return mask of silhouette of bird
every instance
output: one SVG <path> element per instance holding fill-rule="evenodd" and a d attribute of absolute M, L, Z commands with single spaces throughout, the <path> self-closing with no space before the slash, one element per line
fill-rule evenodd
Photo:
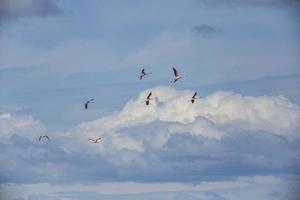
<path fill-rule="evenodd" d="M 178 71 L 179 70 L 177 70 L 173 67 L 174 76 L 175 76 L 173 83 L 174 83 L 180 79 L 181 77 Z"/>
<path fill-rule="evenodd" d="M 84 103 L 85 110 L 86 109 L 87 111 L 89 103 L 92 103 L 93 101 L 93 99 L 91 99 L 87 101 Z"/>
<path fill-rule="evenodd" d="M 92 141 L 94 143 L 99 143 L 99 142 L 101 139 L 101 137 L 97 138 L 96 139 L 94 138 L 88 138 L 88 140 Z"/>
<path fill-rule="evenodd" d="M 144 67 L 141 72 L 139 77 L 141 81 L 143 77 L 149 74 L 152 74 L 150 73 L 146 73 Z"/>
<path fill-rule="evenodd" d="M 194 103 L 197 98 L 197 96 L 196 98 L 197 92 L 195 92 L 191 99 L 191 103 Z"/>
<path fill-rule="evenodd" d="M 46 139 L 50 140 L 49 136 L 45 134 L 39 136 L 39 140 L 40 142 L 42 138 L 46 138 Z"/>
<path fill-rule="evenodd" d="M 150 100 L 153 100 L 151 98 L 152 92 L 150 92 L 147 97 L 145 101 L 146 105 L 148 106 L 150 102 Z"/>

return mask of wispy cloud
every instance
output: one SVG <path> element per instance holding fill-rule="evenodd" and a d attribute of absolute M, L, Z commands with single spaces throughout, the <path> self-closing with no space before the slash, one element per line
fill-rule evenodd
<path fill-rule="evenodd" d="M 229 199 L 234 200 L 242 198 L 247 199 L 266 199 L 275 196 L 280 199 L 289 198 L 295 198 L 296 192 L 295 190 L 290 188 L 293 184 L 297 184 L 297 180 L 290 181 L 283 177 L 265 176 L 254 176 L 252 177 L 238 177 L 229 181 L 217 181 L 201 182 L 194 184 L 187 184 L 174 182 L 166 183 L 147 183 L 125 182 L 117 182 L 89 184 L 76 184 L 72 185 L 60 184 L 49 184 L 45 183 L 35 184 L 2 184 L 0 190 L 1 194 L 8 200 L 22 197 L 26 200 L 31 200 L 50 199 L 54 200 L 71 199 L 76 199 L 80 200 L 89 197 L 89 199 L 97 199 L 101 198 L 110 199 L 160 199 L 183 200 L 187 199 L 194 200 L 202 199 L 217 200 L 222 200 Z M 246 191 L 253 193 L 249 196 L 242 196 Z M 276 189 L 276 193 L 272 192 Z"/>
<path fill-rule="evenodd" d="M 205 35 L 209 35 L 216 34 L 222 32 L 222 29 L 218 27 L 216 27 L 206 24 L 202 24 L 200 25 L 194 26 L 192 29 L 193 32 L 197 34 Z"/>
<path fill-rule="evenodd" d="M 228 5 L 230 6 L 235 5 L 239 5 L 256 6 L 272 6 L 291 5 L 298 5 L 299 7 L 299 0 L 199 0 L 209 5 L 219 4 L 224 5 Z"/>
<path fill-rule="evenodd" d="M 52 0 L 24 0 L 20 1 L 16 0 L 0 0 L 0 20 L 10 19 L 22 17 L 29 17 L 36 16 L 43 17 L 60 13 L 61 11 L 54 1 Z"/>

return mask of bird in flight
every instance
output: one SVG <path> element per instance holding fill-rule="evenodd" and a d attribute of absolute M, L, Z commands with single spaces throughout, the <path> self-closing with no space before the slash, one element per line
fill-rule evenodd
<path fill-rule="evenodd" d="M 86 109 L 87 111 L 89 103 L 92 103 L 93 101 L 93 99 L 91 99 L 87 101 L 84 103 L 85 110 Z"/>
<path fill-rule="evenodd" d="M 144 67 L 140 73 L 139 79 L 142 80 L 143 77 L 149 74 L 152 74 L 150 73 L 146 73 Z"/>
<path fill-rule="evenodd" d="M 197 92 L 195 92 L 190 101 L 192 102 L 190 103 L 194 103 L 197 98 L 197 96 L 196 98 Z"/>
<path fill-rule="evenodd" d="M 150 102 L 151 99 L 152 101 L 151 94 L 152 96 L 152 92 L 150 92 L 147 97 L 145 101 L 146 105 L 148 106 Z"/>
<path fill-rule="evenodd" d="M 40 142 L 42 138 L 47 138 L 45 139 L 50 140 L 49 136 L 45 134 L 39 136 L 39 140 Z"/>
<path fill-rule="evenodd" d="M 174 83 L 180 79 L 182 77 L 178 74 L 180 73 L 173 67 L 174 76 L 175 76 L 173 83 Z M 172 81 L 171 80 L 171 82 L 172 82 Z"/>
<path fill-rule="evenodd" d="M 99 142 L 101 139 L 101 137 L 97 138 L 96 139 L 94 138 L 88 138 L 88 140 L 92 141 L 94 143 L 99 143 Z"/>

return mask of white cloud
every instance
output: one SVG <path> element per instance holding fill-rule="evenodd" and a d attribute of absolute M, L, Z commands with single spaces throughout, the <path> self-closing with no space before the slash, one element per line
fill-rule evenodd
<path fill-rule="evenodd" d="M 281 194 L 289 193 L 290 189 L 286 190 L 289 187 L 297 183 L 293 181 L 281 177 L 267 176 L 254 176 L 252 177 L 237 177 L 236 179 L 229 181 L 219 181 L 201 182 L 194 184 L 187 184 L 175 182 L 167 183 L 148 183 L 126 182 L 109 182 L 107 183 L 101 182 L 94 184 L 90 184 L 86 185 L 82 184 L 74 184 L 70 185 L 62 184 L 50 184 L 46 183 L 34 184 L 1 184 L 1 194 L 7 194 L 6 199 L 10 200 L 15 198 L 22 197 L 26 199 L 31 196 L 36 195 L 43 194 L 53 198 L 63 198 L 65 193 L 84 193 L 93 192 L 99 195 L 115 195 L 121 195 L 118 197 L 124 197 L 130 195 L 135 195 L 144 194 L 146 198 L 149 195 L 167 193 L 172 196 L 181 196 L 178 194 L 192 194 L 196 197 L 205 197 L 209 193 L 213 193 L 221 195 L 230 199 L 238 199 L 241 197 L 239 191 L 249 190 L 255 192 L 251 196 L 252 200 L 255 194 L 256 199 L 268 198 L 269 193 L 276 189 Z"/>
<path fill-rule="evenodd" d="M 118 148 L 118 150 L 123 149 L 135 150 L 141 152 L 143 151 L 143 145 L 141 141 L 136 140 L 133 138 L 125 136 L 121 136 L 119 137 L 114 137 L 112 141 L 112 144 Z"/>
<path fill-rule="evenodd" d="M 163 146 L 173 134 L 189 134 L 211 139 L 220 139 L 225 136 L 231 137 L 231 133 L 224 130 L 224 127 L 231 126 L 239 130 L 259 132 L 265 132 L 290 138 L 299 136 L 298 132 L 300 117 L 300 109 L 298 105 L 293 104 L 286 98 L 282 96 L 268 96 L 254 97 L 244 96 L 230 92 L 216 92 L 206 97 L 202 97 L 193 104 L 187 101 L 192 97 L 193 91 L 185 90 L 180 91 L 169 87 L 157 87 L 141 92 L 136 100 L 130 100 L 124 107 L 122 111 L 93 121 L 80 124 L 78 127 L 68 133 L 70 136 L 77 137 L 81 140 L 85 137 L 90 136 L 101 136 L 117 150 L 125 149 L 134 150 L 141 152 L 144 148 L 143 143 L 152 143 L 152 139 L 157 146 Z M 143 102 L 149 91 L 152 91 L 154 99 L 148 107 Z M 126 129 L 134 129 L 140 126 L 144 126 L 144 130 L 139 130 L 140 133 L 130 134 L 126 134 Z M 159 128 L 151 127 L 156 122 L 160 122 Z"/>
<path fill-rule="evenodd" d="M 286 172 L 291 169 L 296 169 L 299 163 L 292 161 L 299 156 L 298 146 L 299 140 L 299 123 L 300 115 L 299 106 L 291 103 L 288 99 L 278 96 L 249 97 L 229 92 L 217 92 L 199 99 L 193 104 L 188 101 L 195 91 L 179 90 L 169 87 L 156 87 L 140 93 L 136 99 L 129 100 L 122 110 L 89 122 L 85 122 L 66 132 L 53 134 L 52 142 L 42 144 L 35 142 L 29 142 L 27 138 L 35 139 L 43 128 L 38 121 L 34 120 L 29 116 L 13 116 L 9 114 L 2 114 L 0 118 L 1 138 L 9 138 L 14 134 L 20 135 L 24 137 L 12 137 L 12 143 L 1 143 L 4 153 L 0 160 L 4 163 L 2 175 L 9 180 L 25 182 L 29 180 L 42 181 L 40 180 L 59 181 L 63 177 L 70 182 L 78 180 L 88 180 L 88 182 L 96 182 L 100 179 L 111 180 L 171 181 L 192 181 L 191 177 L 198 181 L 200 176 L 204 180 L 211 180 L 209 175 L 202 177 L 203 174 L 214 174 L 231 177 L 237 176 L 231 169 L 240 168 L 238 175 L 249 175 L 249 171 L 262 173 L 268 170 L 272 172 Z M 148 107 L 143 101 L 151 89 L 154 98 Z M 88 137 L 102 137 L 100 143 L 94 144 L 89 141 Z M 45 167 L 50 169 L 51 174 L 43 174 Z M 24 166 L 21 174 L 18 170 L 20 165 Z M 30 176 L 22 174 L 30 172 Z"/>
<path fill-rule="evenodd" d="M 37 136 L 42 133 L 41 132 L 45 130 L 45 129 L 42 124 L 38 120 L 34 120 L 31 115 L 20 115 L 22 116 L 17 115 L 13 115 L 10 113 L 2 113 L 4 114 L 0 114 L 0 139 L 7 139 L 14 134 L 22 135 L 28 138 L 38 137 Z"/>

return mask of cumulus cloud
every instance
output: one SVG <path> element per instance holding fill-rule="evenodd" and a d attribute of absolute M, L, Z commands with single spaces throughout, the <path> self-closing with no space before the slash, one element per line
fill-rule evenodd
<path fill-rule="evenodd" d="M 136 100 L 130 100 L 125 106 L 121 112 L 90 122 L 84 123 L 79 126 L 80 131 L 95 132 L 98 130 L 103 134 L 117 132 L 124 128 L 132 127 L 153 122 L 165 122 L 174 123 L 168 127 L 169 133 L 190 133 L 196 135 L 200 135 L 203 137 L 219 139 L 224 134 L 220 127 L 232 125 L 244 130 L 253 131 L 265 131 L 276 135 L 289 136 L 298 136 L 297 130 L 299 127 L 298 123 L 300 119 L 300 107 L 292 103 L 286 98 L 282 96 L 274 97 L 266 97 L 268 96 L 254 97 L 244 96 L 230 92 L 217 92 L 205 97 L 201 98 L 193 105 L 188 102 L 193 92 L 188 90 L 180 91 L 167 87 L 157 87 L 142 92 Z M 150 90 L 156 98 L 148 108 L 142 103 L 141 103 Z"/>
<path fill-rule="evenodd" d="M 0 0 L 0 20 L 7 19 L 22 17 L 28 17 L 35 16 L 44 17 L 50 15 L 56 14 L 61 12 L 61 11 L 57 6 L 53 0 Z"/>
<path fill-rule="evenodd" d="M 41 132 L 45 130 L 45 129 L 42 124 L 42 123 L 37 120 L 33 119 L 33 117 L 29 115 L 20 115 L 22 116 L 17 115 L 13 115 L 10 113 L 2 113 L 4 114 L 0 114 L 0 140 L 8 139 L 13 135 L 15 134 L 24 136 L 28 138 L 38 137 L 37 136 L 42 133 Z"/>
<path fill-rule="evenodd" d="M 253 170 L 268 170 L 271 164 L 277 167 L 271 170 L 283 169 L 294 164 L 287 161 L 297 156 L 299 153 L 286 148 L 287 144 L 296 147 L 299 127 L 300 112 L 299 107 L 282 96 L 274 97 L 250 97 L 230 92 L 217 92 L 201 98 L 193 105 L 188 102 L 193 92 L 188 90 L 181 91 L 167 87 L 157 87 L 141 92 L 137 99 L 129 101 L 120 112 L 89 122 L 83 123 L 61 136 L 62 143 L 61 147 L 65 152 L 79 154 L 83 152 L 91 156 L 100 156 L 104 165 L 113 166 L 115 170 L 122 168 L 118 173 L 119 177 L 138 179 L 145 173 L 149 173 L 146 179 L 159 180 L 168 180 L 174 172 L 181 180 L 187 180 L 189 173 L 185 174 L 185 170 L 195 170 L 194 173 L 204 173 L 214 170 L 219 170 L 217 166 L 225 163 L 231 167 L 222 169 L 219 173 L 230 175 L 229 168 L 234 167 L 244 168 L 246 175 L 249 168 Z M 154 99 L 149 107 L 145 106 L 142 101 L 151 89 Z M 99 137 L 103 137 L 101 145 L 91 145 L 87 141 L 87 137 Z M 259 151 L 252 150 L 254 144 L 259 146 Z M 281 149 L 280 153 L 276 150 L 269 153 L 268 149 Z M 132 172 L 131 168 L 135 168 L 135 173 Z M 241 144 L 245 149 L 241 150 Z M 250 137 L 252 142 L 248 143 Z M 168 163 L 164 164 L 167 159 Z M 286 139 L 290 140 L 290 144 Z M 182 171 L 178 169 L 186 169 Z"/>
<path fill-rule="evenodd" d="M 148 182 L 183 181 L 211 180 L 216 176 L 220 176 L 226 179 L 237 176 L 246 176 L 258 173 L 295 173 L 300 165 L 296 160 L 300 153 L 299 146 L 299 130 L 300 110 L 298 105 L 293 104 L 283 96 L 266 96 L 256 97 L 244 96 L 230 92 L 219 91 L 199 99 L 193 104 L 188 101 L 195 91 L 185 90 L 177 90 L 170 87 L 156 87 L 140 93 L 136 99 L 129 100 L 122 110 L 89 122 L 85 122 L 64 133 L 57 133 L 51 142 L 42 144 L 30 139 L 31 135 L 12 135 L 14 128 L 6 128 L 1 131 L 10 133 L 10 143 L 1 143 L 0 147 L 4 153 L 0 158 L 3 165 L 1 174 L 2 180 L 14 182 L 39 182 L 43 181 L 58 182 L 64 181 L 71 182 L 81 181 L 96 182 L 100 180 L 113 181 L 144 181 Z M 154 98 L 149 106 L 146 106 L 143 101 L 150 90 Z M 100 144 L 93 144 L 88 141 L 88 137 L 102 137 Z M 7 114 L 1 117 L 7 121 L 19 121 Z M 17 170 L 21 165 L 23 166 L 22 174 Z M 52 173 L 43 174 L 45 168 Z M 239 169 L 237 173 L 231 169 Z M 13 127 L 18 125 L 9 125 Z"/>

